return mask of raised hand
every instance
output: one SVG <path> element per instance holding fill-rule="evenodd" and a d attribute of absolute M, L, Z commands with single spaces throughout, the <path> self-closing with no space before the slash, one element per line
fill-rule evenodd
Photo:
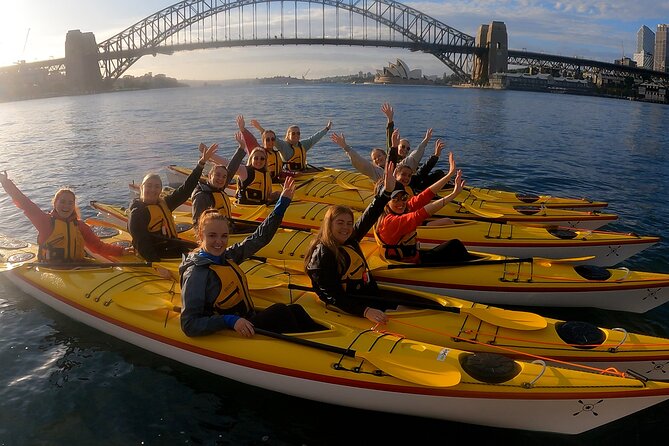
<path fill-rule="evenodd" d="M 244 116 L 240 114 L 236 118 L 236 122 L 240 131 L 243 131 L 245 128 L 245 123 Z"/>
<path fill-rule="evenodd" d="M 264 128 L 261 125 L 257 120 L 254 119 L 250 121 L 252 126 L 257 129 L 260 133 L 264 132 Z"/>
<path fill-rule="evenodd" d="M 245 140 L 241 131 L 239 131 L 235 133 L 235 139 L 238 143 L 239 147 L 246 149 L 246 144 Z"/>
<path fill-rule="evenodd" d="M 332 128 L 332 122 L 333 121 L 329 120 L 325 127 L 328 131 Z"/>
<path fill-rule="evenodd" d="M 331 140 L 342 148 L 345 148 L 347 145 L 344 134 L 343 133 L 339 134 L 335 132 L 333 132 L 330 137 Z"/>
<path fill-rule="evenodd" d="M 439 157 L 445 145 L 441 140 L 442 139 L 437 139 L 435 142 L 435 148 L 434 155 L 438 157 Z"/>
<path fill-rule="evenodd" d="M 462 177 L 462 170 L 458 170 L 454 181 L 454 188 L 453 193 L 460 193 L 463 189 L 466 183 L 466 182 Z"/>
<path fill-rule="evenodd" d="M 456 169 L 456 165 L 454 156 L 453 152 L 449 152 L 449 171 L 447 175 L 449 177 L 453 175 L 454 172 L 455 174 Z"/>
<path fill-rule="evenodd" d="M 392 192 L 394 190 L 396 182 L 394 174 L 395 172 L 395 163 L 388 161 L 386 164 L 384 171 L 384 190 L 388 192 Z"/>
<path fill-rule="evenodd" d="M 202 156 L 199 161 L 200 164 L 205 164 L 211 157 L 215 153 L 218 148 L 218 143 L 214 143 L 208 148 L 207 149 L 205 144 L 205 149 L 202 154 Z"/>
<path fill-rule="evenodd" d="M 432 128 L 428 128 L 430 129 L 427 129 L 425 136 L 423 140 L 423 142 L 427 144 L 431 138 L 433 133 L 433 129 Z"/>
<path fill-rule="evenodd" d="M 295 188 L 295 181 L 293 177 L 291 176 L 287 176 L 283 186 L 283 190 L 282 191 L 281 196 L 288 198 L 292 200 L 294 194 Z"/>
<path fill-rule="evenodd" d="M 393 107 L 388 103 L 384 103 L 381 107 L 381 110 L 387 118 L 388 122 L 389 122 L 393 121 L 394 113 Z"/>

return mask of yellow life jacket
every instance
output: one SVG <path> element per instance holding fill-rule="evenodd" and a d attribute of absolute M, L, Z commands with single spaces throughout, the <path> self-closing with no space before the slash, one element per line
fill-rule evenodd
<path fill-rule="evenodd" d="M 77 220 L 66 221 L 52 217 L 53 230 L 47 239 L 39 245 L 38 254 L 38 260 L 46 262 L 62 262 L 83 260 L 85 256 L 84 246 L 85 242 L 83 235 L 79 229 Z"/>
<path fill-rule="evenodd" d="M 265 204 L 268 200 L 272 191 L 272 182 L 269 172 L 265 171 L 257 170 L 250 166 L 247 166 L 247 180 L 241 181 L 238 176 L 237 183 L 237 199 L 240 204 Z"/>
<path fill-rule="evenodd" d="M 364 256 L 350 246 L 342 246 L 343 250 L 347 253 L 350 260 L 347 270 L 342 274 L 341 279 L 342 286 L 345 291 L 350 292 L 360 291 L 364 286 L 370 282 L 370 273 Z"/>
<path fill-rule="evenodd" d="M 417 263 L 419 260 L 417 236 L 417 232 L 415 230 L 403 235 L 397 243 L 393 245 L 386 243 L 382 238 L 378 230 L 378 223 L 374 225 L 373 233 L 378 245 L 384 248 L 384 255 L 386 259 L 413 263 Z"/>
<path fill-rule="evenodd" d="M 290 159 L 284 161 L 284 165 L 290 170 L 295 171 L 300 171 L 305 170 L 307 166 L 306 157 L 306 152 L 301 143 L 299 141 L 297 145 L 291 145 L 293 150 L 293 154 Z"/>
<path fill-rule="evenodd" d="M 275 149 L 265 150 L 267 158 L 265 170 L 270 173 L 271 178 L 278 180 L 282 171 L 282 162 L 279 151 Z"/>
<path fill-rule="evenodd" d="M 208 267 L 215 272 L 221 282 L 221 290 L 214 303 L 214 309 L 224 313 L 229 313 L 234 312 L 245 315 L 254 309 L 253 303 L 251 299 L 245 274 L 238 265 L 233 262 L 229 261 L 224 265 L 218 265 L 212 264 Z"/>
<path fill-rule="evenodd" d="M 229 198 L 227 194 L 223 191 L 213 191 L 211 192 L 214 202 L 213 207 L 222 215 L 229 219 L 231 218 L 231 206 Z"/>
<path fill-rule="evenodd" d="M 166 202 L 161 198 L 157 204 L 149 204 L 145 205 L 149 213 L 149 217 L 148 232 L 152 234 L 160 234 L 165 237 L 172 238 L 177 238 L 178 234 L 172 213 L 169 209 Z"/>

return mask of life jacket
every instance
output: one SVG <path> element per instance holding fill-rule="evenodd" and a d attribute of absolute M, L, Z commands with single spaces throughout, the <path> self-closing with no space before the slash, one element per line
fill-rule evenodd
<path fill-rule="evenodd" d="M 240 204 L 265 204 L 269 198 L 272 190 L 272 183 L 270 175 L 266 170 L 257 170 L 250 166 L 247 166 L 247 180 L 241 181 L 238 176 L 237 183 L 237 199 Z"/>
<path fill-rule="evenodd" d="M 210 264 L 209 267 L 218 277 L 221 282 L 221 290 L 214 303 L 214 309 L 222 313 L 237 313 L 241 315 L 246 315 L 254 309 L 253 303 L 249 291 L 246 276 L 239 266 L 233 262 L 229 261 L 223 265 Z"/>
<path fill-rule="evenodd" d="M 418 250 L 417 233 L 415 230 L 403 235 L 397 243 L 392 245 L 385 242 L 381 236 L 378 229 L 379 224 L 383 220 L 379 220 L 379 223 L 376 224 L 373 229 L 373 233 L 378 245 L 384 248 L 384 255 L 387 259 L 400 261 L 410 263 L 418 263 L 420 258 Z"/>
<path fill-rule="evenodd" d="M 85 242 L 83 235 L 78 226 L 78 220 L 65 221 L 52 216 L 51 218 L 53 229 L 49 236 L 44 242 L 39 245 L 38 254 L 38 260 L 46 262 L 63 262 L 83 260 L 85 256 L 84 246 Z"/>
<path fill-rule="evenodd" d="M 212 207 L 217 210 L 222 215 L 229 219 L 231 218 L 231 206 L 229 198 L 227 194 L 223 191 L 210 191 L 214 202 Z"/>
<path fill-rule="evenodd" d="M 344 245 L 342 247 L 348 256 L 350 260 L 348 267 L 341 276 L 341 281 L 344 291 L 350 293 L 354 293 L 361 290 L 370 283 L 371 279 L 368 266 L 364 257 L 364 256 L 352 247 Z"/>
<path fill-rule="evenodd" d="M 267 156 L 265 169 L 270 175 L 273 180 L 279 180 L 281 175 L 282 169 L 283 164 L 280 156 L 280 152 L 276 149 L 265 149 L 266 155 Z"/>
<path fill-rule="evenodd" d="M 301 142 L 298 142 L 297 145 L 291 145 L 293 150 L 293 154 L 290 159 L 284 161 L 284 166 L 293 171 L 300 171 L 305 170 L 307 166 L 306 157 L 306 151 L 302 146 Z"/>
<path fill-rule="evenodd" d="M 178 238 L 178 233 L 173 216 L 164 199 L 161 198 L 157 204 L 144 204 L 149 214 L 148 232 L 152 234 L 159 234 L 165 237 L 172 238 Z"/>

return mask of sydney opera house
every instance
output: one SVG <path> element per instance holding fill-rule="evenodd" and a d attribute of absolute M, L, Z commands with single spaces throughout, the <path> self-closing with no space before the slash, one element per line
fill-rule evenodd
<path fill-rule="evenodd" d="M 389 65 L 381 70 L 377 70 L 373 83 L 392 84 L 410 84 L 433 83 L 424 77 L 420 69 L 411 70 L 405 62 L 398 58 L 395 63 L 389 63 Z"/>

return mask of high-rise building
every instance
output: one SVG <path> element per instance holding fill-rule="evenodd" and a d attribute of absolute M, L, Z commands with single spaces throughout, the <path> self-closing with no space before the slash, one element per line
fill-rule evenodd
<path fill-rule="evenodd" d="M 654 56 L 654 71 L 669 71 L 669 53 L 668 49 L 669 31 L 669 24 L 658 24 L 657 27 L 655 39 Z"/>
<path fill-rule="evenodd" d="M 643 24 L 637 33 L 637 44 L 636 53 L 647 53 L 654 54 L 655 34 L 650 28 Z"/>

